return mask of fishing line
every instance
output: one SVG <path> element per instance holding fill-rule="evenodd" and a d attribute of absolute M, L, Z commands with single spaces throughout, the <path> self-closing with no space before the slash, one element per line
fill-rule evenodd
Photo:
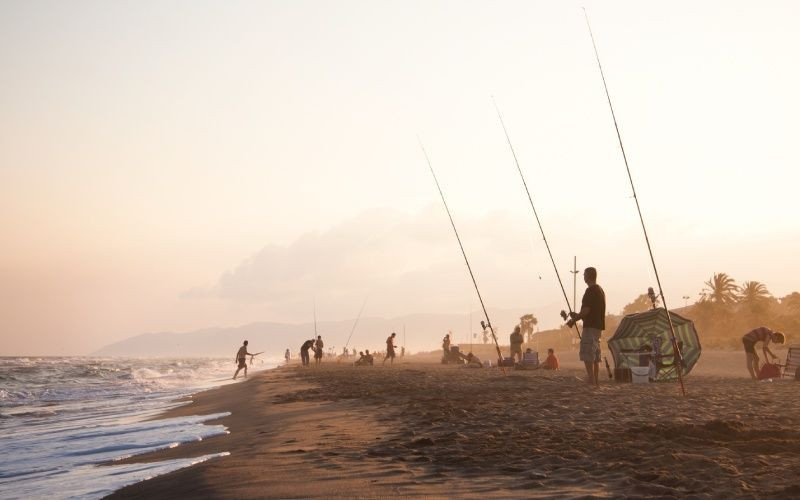
<path fill-rule="evenodd" d="M 428 165 L 431 172 L 447 213 L 469 272 L 486 319 L 486 325 L 484 326 L 482 321 L 482 326 L 489 328 L 496 347 L 499 365 L 505 375 L 505 371 L 502 365 L 502 356 L 498 341 L 483 300 L 460 237 L 458 233 L 450 211 L 445 199 L 443 192 L 424 146 L 418 136 L 419 143 Z"/>
<path fill-rule="evenodd" d="M 350 333 L 348 337 L 347 341 L 345 345 L 345 350 L 349 345 L 349 343 L 358 323 L 365 307 L 367 300 L 366 296 L 358 314 L 353 325 Z"/>
<path fill-rule="evenodd" d="M 682 356 L 677 341 L 674 327 L 664 295 L 659 275 L 638 199 L 618 125 L 604 74 L 600 60 L 598 51 L 589 21 L 588 15 L 585 8 L 583 8 L 584 14 L 591 39 L 604 88 L 617 135 L 620 148 L 626 169 L 645 239 L 660 295 L 667 317 L 670 331 L 671 341 L 673 345 L 674 359 L 678 367 L 677 372 L 682 394 L 686 395 L 685 388 L 682 377 Z"/>
<path fill-rule="evenodd" d="M 569 313 L 573 313 L 572 305 L 570 303 L 548 242 L 546 238 L 545 233 L 537 212 L 535 208 L 534 203 L 525 178 L 520 166 L 519 162 L 502 117 L 500 110 L 493 96 L 492 101 L 496 109 L 498 116 L 514 160 L 516 166 L 519 173 L 534 215 L 542 236 L 546 248 L 554 269 L 564 299 L 567 305 Z M 581 333 L 577 323 L 573 324 L 579 339 L 581 338 Z"/>

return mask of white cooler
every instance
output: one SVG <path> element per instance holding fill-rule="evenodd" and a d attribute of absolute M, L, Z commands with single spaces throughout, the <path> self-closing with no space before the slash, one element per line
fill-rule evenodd
<path fill-rule="evenodd" d="M 630 370 L 631 370 L 632 382 L 636 384 L 645 383 L 649 383 L 650 367 L 646 366 L 644 367 L 631 367 Z"/>

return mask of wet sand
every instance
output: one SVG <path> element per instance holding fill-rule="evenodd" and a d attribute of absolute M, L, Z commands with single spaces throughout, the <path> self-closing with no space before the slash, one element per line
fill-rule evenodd
<path fill-rule="evenodd" d="M 231 411 L 232 415 L 218 421 L 228 426 L 231 434 L 139 457 L 135 461 L 195 456 L 228 450 L 231 455 L 127 487 L 111 495 L 120 498 L 158 498 L 196 496 L 219 498 L 250 497 L 302 498 L 340 496 L 368 498 L 391 496 L 541 497 L 797 497 L 800 493 L 800 424 L 799 384 L 789 379 L 755 383 L 745 378 L 743 353 L 707 352 L 697 370 L 686 381 L 688 396 L 681 397 L 677 383 L 634 385 L 604 381 L 599 389 L 590 387 L 575 377 L 582 375 L 577 362 L 564 354 L 565 369 L 558 372 L 485 370 L 423 363 L 401 363 L 394 366 L 356 367 L 330 362 L 314 368 L 288 367 L 259 375 L 246 382 L 195 395 L 193 404 L 170 411 L 166 416 Z"/>

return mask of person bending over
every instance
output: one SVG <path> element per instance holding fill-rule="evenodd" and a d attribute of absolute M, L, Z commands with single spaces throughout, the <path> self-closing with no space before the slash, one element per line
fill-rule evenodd
<path fill-rule="evenodd" d="M 749 332 L 742 337 L 746 358 L 747 367 L 752 379 L 757 381 L 759 369 L 759 358 L 755 351 L 755 344 L 762 341 L 762 350 L 765 361 L 770 361 L 769 355 L 774 361 L 778 357 L 770 350 L 768 346 L 771 342 L 777 344 L 785 344 L 785 335 L 762 326 Z"/>

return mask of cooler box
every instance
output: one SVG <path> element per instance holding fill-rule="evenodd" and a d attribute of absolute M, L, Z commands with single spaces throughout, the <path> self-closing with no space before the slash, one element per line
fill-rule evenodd
<path fill-rule="evenodd" d="M 649 383 L 650 368 L 648 365 L 643 367 L 630 367 L 631 372 L 632 382 L 636 384 L 643 383 Z"/>
<path fill-rule="evenodd" d="M 452 354 L 456 354 L 456 355 L 460 353 L 460 349 L 458 345 L 451 345 L 450 347 L 450 351 Z"/>

